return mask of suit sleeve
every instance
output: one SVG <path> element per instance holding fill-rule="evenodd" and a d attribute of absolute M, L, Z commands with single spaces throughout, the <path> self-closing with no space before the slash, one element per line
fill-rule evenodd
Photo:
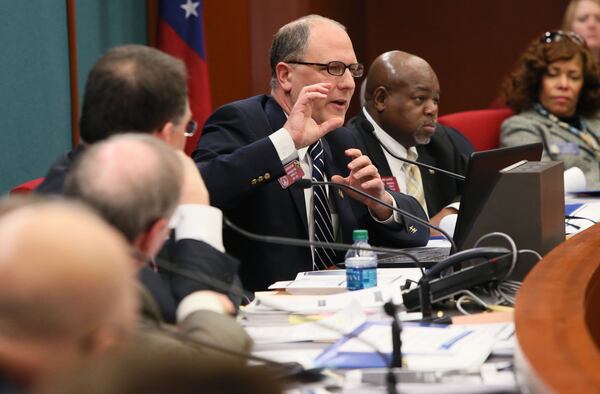
<path fill-rule="evenodd" d="M 547 149 L 547 141 L 548 137 L 541 125 L 537 125 L 533 122 L 524 118 L 522 115 L 515 115 L 504 121 L 501 126 L 500 141 L 500 146 L 507 147 L 523 145 L 533 143 L 544 143 L 544 148 L 542 158 L 543 161 L 547 161 L 552 160 L 548 154 Z"/>
<path fill-rule="evenodd" d="M 401 215 L 403 221 L 386 224 L 378 223 L 372 219 L 372 230 L 376 236 L 378 241 L 383 245 L 388 245 L 392 247 L 399 245 L 403 247 L 414 247 L 426 245 L 429 240 L 429 228 L 421 224 L 405 215 Z M 427 216 L 423 209 L 416 199 L 411 196 L 405 194 L 389 191 L 388 192 L 394 198 L 397 208 L 405 212 L 421 219 L 427 222 L 428 220 Z"/>
<path fill-rule="evenodd" d="M 392 247 L 410 247 L 426 245 L 429 239 L 429 231 L 427 227 L 420 224 L 416 221 L 403 216 L 401 222 L 382 223 L 375 220 L 363 203 L 352 200 L 351 205 L 356 219 L 355 228 L 368 228 L 374 244 Z M 347 129 L 340 129 L 326 137 L 331 148 L 334 164 L 342 176 L 347 176 L 349 172 L 347 166 L 350 159 L 344 155 L 344 151 L 349 148 L 361 147 L 355 135 Z M 394 200 L 398 209 L 413 215 L 427 222 L 427 216 L 417 200 L 411 196 L 387 190 Z M 345 239 L 352 240 L 349 232 Z"/>
<path fill-rule="evenodd" d="M 239 266 L 239 261 L 230 255 L 221 252 L 205 242 L 192 239 L 183 239 L 175 242 L 172 238 L 161 255 L 174 264 L 181 270 L 187 272 L 189 276 L 171 272 L 161 269 L 161 275 L 169 282 L 171 290 L 177 304 L 186 296 L 196 291 L 203 290 L 210 290 L 227 295 L 235 306 L 239 306 L 242 300 L 240 281 L 237 273 Z"/>
<path fill-rule="evenodd" d="M 137 345 L 143 348 L 150 358 L 172 353 L 177 353 L 183 356 L 191 356 L 200 355 L 228 361 L 235 365 L 246 363 L 244 357 L 230 355 L 227 351 L 244 354 L 249 354 L 253 343 L 251 339 L 241 326 L 230 316 L 220 314 L 212 311 L 200 310 L 191 314 L 177 326 L 162 324 L 148 320 L 144 321 L 137 337 Z"/>
<path fill-rule="evenodd" d="M 206 122 L 197 148 L 193 154 L 193 159 L 197 163 L 215 206 L 223 210 L 235 209 L 240 201 L 252 195 L 254 191 L 265 183 L 275 181 L 284 174 L 284 170 L 274 145 L 268 137 L 271 131 L 266 121 L 261 135 L 249 127 L 254 122 L 247 118 L 245 113 L 235 106 L 225 106 L 216 111 Z"/>

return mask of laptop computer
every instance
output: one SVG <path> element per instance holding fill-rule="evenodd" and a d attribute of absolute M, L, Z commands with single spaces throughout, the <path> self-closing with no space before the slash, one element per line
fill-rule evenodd
<path fill-rule="evenodd" d="M 473 223 L 481 211 L 500 176 L 500 171 L 505 168 L 521 161 L 540 161 L 543 148 L 542 143 L 534 143 L 525 145 L 475 152 L 470 157 L 466 172 L 466 177 L 462 195 L 461 202 L 453 238 L 459 252 L 465 249 L 465 242 L 471 230 Z M 406 252 L 413 254 L 426 268 L 449 257 L 450 247 L 421 247 L 402 249 Z M 414 262 L 405 256 L 389 256 L 382 255 L 379 260 L 379 267 L 414 267 Z"/>

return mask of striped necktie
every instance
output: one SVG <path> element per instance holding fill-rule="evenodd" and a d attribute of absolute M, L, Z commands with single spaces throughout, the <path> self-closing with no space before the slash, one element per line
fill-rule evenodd
<path fill-rule="evenodd" d="M 423 208 L 427 214 L 427 209 L 424 194 L 423 184 L 419 167 L 411 164 L 405 163 L 405 169 L 407 184 L 407 194 L 415 198 Z M 409 150 L 407 154 L 408 159 L 416 162 L 417 156 L 413 151 Z"/>
<path fill-rule="evenodd" d="M 333 227 L 325 186 L 313 186 L 313 206 L 314 232 L 315 240 L 322 242 L 334 242 Z M 312 180 L 319 182 L 324 181 L 325 167 L 323 146 L 320 140 L 318 140 L 310 146 L 308 151 L 312 161 Z M 313 267 L 317 269 L 324 269 L 332 265 L 335 260 L 335 253 L 332 248 L 313 247 Z"/>

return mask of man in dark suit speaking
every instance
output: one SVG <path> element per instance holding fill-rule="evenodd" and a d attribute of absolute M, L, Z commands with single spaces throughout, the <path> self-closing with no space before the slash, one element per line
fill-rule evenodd
<path fill-rule="evenodd" d="M 350 39 L 343 26 L 332 20 L 312 14 L 292 22 L 281 28 L 274 37 L 271 49 L 271 96 L 262 95 L 229 104 L 217 110 L 207 121 L 197 148 L 193 155 L 200 168 L 211 197 L 211 203 L 222 209 L 227 217 L 240 226 L 257 233 L 331 242 L 336 241 L 351 243 L 352 229 L 367 228 L 373 244 L 385 244 L 398 247 L 424 245 L 428 239 L 428 230 L 414 222 L 392 214 L 391 210 L 360 196 L 330 186 L 303 190 L 293 184 L 299 179 L 328 180 L 338 183 L 349 184 L 423 218 L 425 214 L 415 198 L 385 190 L 377 170 L 356 146 L 356 142 L 347 129 L 341 128 L 355 85 L 354 78 L 362 76 L 363 66 L 358 63 Z M 226 250 L 243 261 L 239 272 L 245 287 L 254 290 L 263 289 L 276 280 L 291 279 L 300 271 L 327 268 L 344 259 L 342 254 L 327 248 L 307 248 L 263 244 L 252 241 L 227 230 L 224 235 Z"/>
<path fill-rule="evenodd" d="M 349 122 L 349 127 L 360 142 L 362 151 L 369 156 L 379 171 L 386 184 L 393 190 L 410 194 L 418 200 L 431 217 L 430 222 L 437 225 L 444 216 L 457 212 L 458 204 L 463 182 L 434 171 L 422 169 L 394 158 L 382 148 L 383 144 L 396 155 L 456 173 L 462 174 L 466 171 L 467 157 L 472 151 L 471 145 L 462 134 L 453 129 L 445 127 L 437 123 L 440 88 L 436 74 L 426 61 L 416 56 L 400 51 L 391 51 L 378 56 L 370 67 L 365 90 L 365 104 L 359 114 Z"/>

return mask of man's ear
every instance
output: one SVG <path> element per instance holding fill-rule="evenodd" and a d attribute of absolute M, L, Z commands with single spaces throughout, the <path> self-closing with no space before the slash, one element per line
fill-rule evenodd
<path fill-rule="evenodd" d="M 144 256 L 152 257 L 156 255 L 165 241 L 169 233 L 168 220 L 164 218 L 159 218 L 134 240 L 134 247 L 141 252 Z"/>
<path fill-rule="evenodd" d="M 276 78 L 283 91 L 287 93 L 292 90 L 292 85 L 293 73 L 290 65 L 284 62 L 280 62 L 276 65 L 275 74 Z"/>
<path fill-rule="evenodd" d="M 169 145 L 173 138 L 175 131 L 175 126 L 173 122 L 168 122 L 164 124 L 164 125 L 161 129 L 154 131 L 152 134 L 156 137 L 160 139 L 164 142 Z"/>
<path fill-rule="evenodd" d="M 389 94 L 387 90 L 384 86 L 380 86 L 375 89 L 375 90 L 372 95 L 372 100 L 374 104 L 375 109 L 379 112 L 383 112 L 386 108 L 387 104 L 387 100 L 389 96 Z"/>

